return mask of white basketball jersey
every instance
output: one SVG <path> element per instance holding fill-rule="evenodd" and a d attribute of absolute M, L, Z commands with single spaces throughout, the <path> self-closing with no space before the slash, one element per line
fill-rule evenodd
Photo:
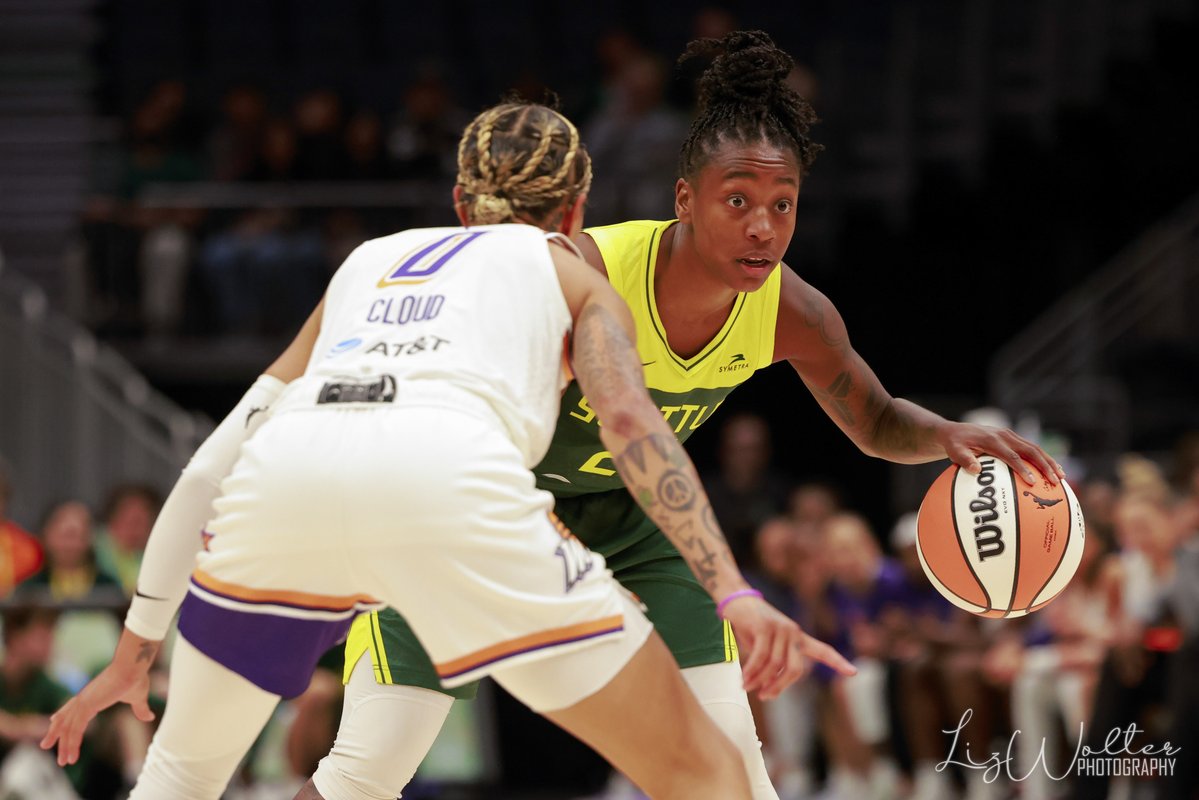
<path fill-rule="evenodd" d="M 327 291 L 320 333 L 304 376 L 290 386 L 276 408 L 314 404 L 326 384 L 340 380 L 369 381 L 392 375 L 397 396 L 402 397 L 406 381 L 436 381 L 483 397 L 504 422 L 530 467 L 539 461 L 549 447 L 565 382 L 563 351 L 572 320 L 551 259 L 546 232 L 528 225 L 500 225 L 409 230 L 366 242 L 356 249 L 334 275 Z"/>

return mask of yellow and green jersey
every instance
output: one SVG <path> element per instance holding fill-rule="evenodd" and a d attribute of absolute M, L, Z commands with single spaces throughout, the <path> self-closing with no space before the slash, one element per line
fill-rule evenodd
<path fill-rule="evenodd" d="M 587 230 L 604 258 L 610 283 L 629 305 L 636 325 L 637 346 L 650 394 L 681 441 L 709 419 L 728 394 L 754 372 L 772 364 L 781 279 L 781 269 L 776 269 L 759 291 L 739 294 L 724 325 L 698 353 L 686 359 L 671 350 L 658 312 L 654 292 L 654 274 L 662 235 L 675 221 L 635 221 Z M 575 382 L 570 383 L 563 398 L 556 430 L 547 455 L 534 470 L 539 487 L 563 498 L 624 488 L 610 457 L 600 440 L 598 419 Z"/>

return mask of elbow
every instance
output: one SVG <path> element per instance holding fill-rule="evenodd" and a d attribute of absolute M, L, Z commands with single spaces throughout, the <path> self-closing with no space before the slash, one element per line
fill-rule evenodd
<path fill-rule="evenodd" d="M 629 439 L 636 438 L 648 432 L 652 424 L 661 415 L 646 391 L 629 388 L 603 394 L 601 399 L 591 398 L 591 403 L 601 422 L 601 437 L 606 438 L 614 436 L 620 439 Z"/>

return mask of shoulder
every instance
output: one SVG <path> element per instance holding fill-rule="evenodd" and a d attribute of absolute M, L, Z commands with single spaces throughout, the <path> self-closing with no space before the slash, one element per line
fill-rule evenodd
<path fill-rule="evenodd" d="M 673 220 L 633 220 L 611 225 L 589 228 L 580 235 L 579 239 L 589 239 L 596 255 L 606 271 L 621 267 L 626 262 L 637 264 L 643 263 L 658 237 L 676 221 Z M 587 250 L 582 244 L 576 241 L 586 254 Z M 591 262 L 591 254 L 587 258 Z"/>

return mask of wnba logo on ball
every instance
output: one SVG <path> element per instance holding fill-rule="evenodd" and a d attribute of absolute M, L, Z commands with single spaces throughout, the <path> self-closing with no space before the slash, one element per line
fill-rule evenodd
<path fill-rule="evenodd" d="M 975 526 L 973 531 L 979 559 L 983 561 L 1002 554 L 1005 549 L 1001 529 L 992 523 L 999 518 L 995 496 L 996 490 L 994 486 L 995 476 L 994 471 L 995 463 L 993 459 L 981 461 L 981 470 L 976 482 L 981 486 L 976 498 L 969 503 L 969 510 L 975 514 L 974 519 Z"/>

